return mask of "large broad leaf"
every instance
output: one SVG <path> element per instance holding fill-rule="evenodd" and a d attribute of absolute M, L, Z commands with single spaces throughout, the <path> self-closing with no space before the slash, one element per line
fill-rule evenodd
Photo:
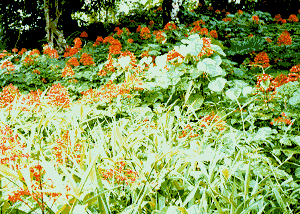
<path fill-rule="evenodd" d="M 165 54 L 161 56 L 157 56 L 155 60 L 155 64 L 156 64 L 158 68 L 164 68 L 166 66 L 167 62 L 167 54 Z"/>
<path fill-rule="evenodd" d="M 209 83 L 208 87 L 211 91 L 218 92 L 222 91 L 224 87 L 227 82 L 227 80 L 223 78 L 219 77 L 218 78 L 214 80 Z"/>
<path fill-rule="evenodd" d="M 216 61 L 213 61 L 215 60 L 209 58 L 205 58 L 202 62 L 206 65 L 206 71 L 204 71 L 210 75 L 210 77 L 222 76 L 226 75 L 226 72 L 222 70 L 222 68 L 218 65 L 217 65 Z"/>
<path fill-rule="evenodd" d="M 190 53 L 190 51 L 188 47 L 184 45 L 179 45 L 181 46 L 176 46 L 175 45 L 174 50 L 179 53 L 184 57 L 186 57 L 186 55 Z"/>
<path fill-rule="evenodd" d="M 225 92 L 228 97 L 232 100 L 234 100 L 238 99 L 241 93 L 241 89 L 237 87 L 236 87 L 229 89 Z"/>
<path fill-rule="evenodd" d="M 211 43 L 211 48 L 214 50 L 218 53 L 224 56 L 226 56 L 226 55 L 220 47 L 216 45 L 212 44 Z"/>
<path fill-rule="evenodd" d="M 289 103 L 294 106 L 300 103 L 300 90 L 298 89 L 297 91 L 293 93 L 293 96 L 289 99 Z"/>
<path fill-rule="evenodd" d="M 166 73 L 163 74 L 155 79 L 156 84 L 163 88 L 163 89 L 167 89 L 170 84 L 171 86 L 171 82 Z"/>

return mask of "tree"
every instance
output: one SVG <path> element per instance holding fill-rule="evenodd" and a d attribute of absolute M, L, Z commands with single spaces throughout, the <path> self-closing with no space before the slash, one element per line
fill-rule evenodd
<path fill-rule="evenodd" d="M 15 0 L 13 1 L 1 1 L 0 6 L 0 25 L 1 29 L 0 34 L 1 37 L 0 48 L 12 48 L 17 46 L 24 37 L 24 43 L 28 44 L 30 39 L 37 41 L 37 36 L 41 40 L 45 40 L 52 48 L 54 47 L 62 54 L 67 45 L 64 32 L 71 34 L 74 30 L 78 29 L 78 25 L 77 21 L 72 19 L 71 15 L 79 10 L 88 12 L 90 8 L 82 9 L 85 0 L 65 0 L 61 1 L 55 0 L 26 0 L 26 5 L 24 0 L 19 1 Z M 111 0 L 109 1 L 99 1 L 95 6 L 103 7 L 112 11 L 115 9 L 115 0 Z M 27 29 L 24 29 L 23 22 L 27 24 Z M 45 34 L 40 32 L 46 32 L 46 37 Z M 34 33 L 38 30 L 38 34 Z"/>

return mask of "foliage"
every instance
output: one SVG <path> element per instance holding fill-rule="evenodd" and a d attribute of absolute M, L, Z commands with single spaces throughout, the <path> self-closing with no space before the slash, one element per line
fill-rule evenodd
<path fill-rule="evenodd" d="M 1 53 L 0 79 L 3 87 L 0 97 L 0 134 L 2 155 L 0 169 L 2 210 L 6 212 L 75 213 L 168 213 L 271 213 L 277 210 L 282 213 L 299 213 L 299 125 L 299 78 L 300 66 L 294 58 L 298 53 L 295 47 L 299 46 L 296 16 L 291 16 L 288 22 L 272 20 L 268 14 L 259 12 L 247 13 L 239 10 L 234 14 L 223 14 L 218 20 L 219 10 L 212 14 L 185 13 L 191 15 L 195 20 L 178 24 L 171 22 L 159 29 L 162 16 L 158 15 L 147 23 L 132 23 L 133 32 L 123 26 L 116 27 L 110 35 L 103 38 L 99 36 L 95 41 L 88 41 L 89 36 L 85 31 L 73 40 L 71 45 L 61 57 L 54 50 L 44 45 L 42 54 L 37 50 L 14 50 Z M 229 57 L 239 56 L 249 56 L 239 63 Z M 151 10 L 150 14 L 162 13 L 159 7 Z"/>

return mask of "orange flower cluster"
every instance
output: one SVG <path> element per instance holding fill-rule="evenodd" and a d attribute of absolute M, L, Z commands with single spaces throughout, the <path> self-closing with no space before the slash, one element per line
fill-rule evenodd
<path fill-rule="evenodd" d="M 130 65 L 134 68 L 138 67 L 137 66 L 137 61 L 135 56 L 134 53 L 131 52 L 127 50 L 126 51 L 122 53 L 122 51 L 119 57 L 117 58 L 119 59 L 123 57 L 129 56 L 131 60 L 130 63 Z"/>
<path fill-rule="evenodd" d="M 66 48 L 66 52 L 64 53 L 64 57 L 74 56 L 76 54 L 81 50 L 81 47 L 82 43 L 80 38 L 75 38 L 73 42 L 75 43 L 73 44 L 75 44 L 73 48 L 68 47 Z"/>
<path fill-rule="evenodd" d="M 197 25 L 190 31 L 191 35 L 193 32 L 196 33 L 201 30 L 201 26 Z"/>
<path fill-rule="evenodd" d="M 277 25 L 280 20 L 281 22 L 282 23 L 286 23 L 286 20 L 281 18 L 281 16 L 282 15 L 279 14 L 275 15 L 274 20 L 275 22 L 276 20 Z"/>
<path fill-rule="evenodd" d="M 43 48 L 43 54 L 46 54 L 53 58 L 58 58 L 59 56 L 57 50 L 53 49 L 48 46 L 48 44 L 46 44 Z"/>
<path fill-rule="evenodd" d="M 109 54 L 119 54 L 121 53 L 122 47 L 121 42 L 119 40 L 115 39 L 111 36 L 107 36 L 109 37 L 105 37 L 105 39 L 103 41 L 104 44 L 108 42 L 110 43 L 109 50 Z"/>
<path fill-rule="evenodd" d="M 219 120 L 220 118 L 220 117 L 215 115 L 213 110 L 213 112 L 211 114 L 204 117 L 200 120 L 200 127 L 206 127 L 210 125 L 210 124 Z M 221 119 L 215 127 L 219 130 L 221 131 L 225 129 L 224 127 L 226 124 L 226 122 L 222 120 Z"/>
<path fill-rule="evenodd" d="M 125 180 L 126 185 L 135 181 L 137 180 L 138 174 L 137 172 L 130 169 L 124 169 L 126 165 L 124 161 L 122 160 L 116 162 L 114 167 L 109 166 L 109 169 L 103 169 L 99 167 L 98 169 L 102 177 L 106 179 L 109 183 L 110 182 L 109 179 L 112 179 L 114 174 L 114 178 L 118 181 L 116 181 L 116 184 L 122 184 Z"/>
<path fill-rule="evenodd" d="M 70 159 L 75 160 L 79 165 L 82 155 L 83 155 L 81 149 L 82 151 L 82 144 L 78 142 L 76 142 L 73 146 L 70 139 L 69 131 L 68 130 L 63 134 L 61 134 L 61 138 L 56 140 L 56 142 L 52 150 L 51 150 L 53 155 L 55 156 L 55 160 L 57 164 L 55 164 L 55 166 L 58 166 L 58 164 L 62 164 L 64 163 L 69 165 L 67 166 L 71 168 L 73 167 L 73 163 Z"/>
<path fill-rule="evenodd" d="M 36 164 L 33 164 L 29 167 L 31 182 L 32 193 L 31 194 L 27 187 L 25 190 L 23 187 L 19 187 L 18 190 L 14 190 L 8 197 L 9 201 L 14 202 L 12 203 L 19 201 L 26 203 L 21 197 L 24 196 L 31 196 L 33 200 L 37 202 L 42 211 L 44 212 L 47 206 L 45 202 L 44 195 L 48 197 L 53 198 L 55 202 L 62 194 L 61 193 L 53 192 L 42 192 L 42 190 L 49 189 L 54 189 L 55 187 L 54 182 L 50 179 L 49 178 L 45 179 L 44 176 L 46 172 L 44 168 L 38 163 L 34 163 Z M 72 190 L 70 189 L 67 184 L 64 188 L 68 191 Z M 23 176 L 22 179 L 25 183 L 25 180 Z M 71 196 L 66 195 L 67 199 Z M 32 209 L 28 204 L 27 205 Z"/>
<path fill-rule="evenodd" d="M 72 66 L 77 67 L 75 66 L 79 66 L 79 63 L 76 57 L 73 57 L 69 59 L 66 64 Z"/>
<path fill-rule="evenodd" d="M 205 25 L 205 22 L 203 20 L 199 20 L 194 22 L 193 23 L 194 26 Z"/>
<path fill-rule="evenodd" d="M 53 104 L 57 106 L 62 106 L 65 108 L 70 107 L 70 98 L 68 93 L 66 89 L 59 83 L 57 84 L 52 86 L 48 92 L 47 94 L 48 104 Z"/>
<path fill-rule="evenodd" d="M 19 99 L 20 97 L 19 91 L 17 87 L 13 86 L 12 82 L 10 85 L 3 88 L 3 92 L 0 92 L 0 108 L 3 108 L 7 106 L 14 101 L 15 98 Z M 10 111 L 12 108 L 12 106 L 10 106 Z"/>
<path fill-rule="evenodd" d="M 200 29 L 200 35 L 204 35 L 202 34 L 208 35 L 208 29 L 207 28 L 204 28 Z"/>
<path fill-rule="evenodd" d="M 88 35 L 84 30 L 80 35 L 80 37 L 88 37 Z"/>
<path fill-rule="evenodd" d="M 242 10 L 238 10 L 237 12 L 240 16 L 243 12 Z"/>
<path fill-rule="evenodd" d="M 267 42 L 270 43 L 273 41 L 269 38 L 266 38 Z"/>
<path fill-rule="evenodd" d="M 99 71 L 98 75 L 101 76 L 106 76 L 107 74 L 107 72 L 115 72 L 114 64 L 113 66 L 114 61 L 111 54 L 109 54 L 107 60 L 108 61 L 104 64 L 104 68 L 100 71 Z"/>
<path fill-rule="evenodd" d="M 184 130 L 182 131 L 182 135 L 177 138 L 182 138 L 186 136 L 188 134 L 186 133 L 193 130 L 193 129 L 189 124 L 183 129 L 189 129 L 189 131 Z M 196 134 L 192 135 L 192 133 L 189 137 L 189 138 L 193 138 L 199 136 L 199 134 Z"/>
<path fill-rule="evenodd" d="M 73 76 L 75 74 L 71 66 L 69 65 L 68 65 L 63 69 L 62 76 L 62 77 L 69 76 Z"/>
<path fill-rule="evenodd" d="M 166 39 L 163 34 L 164 31 L 155 31 L 152 33 L 156 36 L 155 39 L 160 43 L 161 43 L 166 40 Z"/>
<path fill-rule="evenodd" d="M 141 30 L 140 34 L 140 38 L 145 40 L 150 38 L 151 36 L 150 31 L 147 27 L 143 27 Z"/>
<path fill-rule="evenodd" d="M 38 57 L 40 54 L 39 50 L 35 49 L 33 50 L 29 53 L 29 56 L 25 57 L 25 59 L 23 61 L 25 66 L 35 65 L 34 64 L 36 63 L 35 59 L 38 58 Z"/>
<path fill-rule="evenodd" d="M 210 56 L 212 55 L 214 51 L 211 48 L 211 39 L 207 38 L 202 38 L 203 42 L 203 46 L 200 52 L 197 56 L 197 57 L 201 57 L 200 58 L 204 56 L 205 55 Z"/>
<path fill-rule="evenodd" d="M 256 21 L 256 24 L 258 24 L 259 18 L 258 16 L 254 15 L 253 17 L 252 15 L 252 19 L 255 23 Z"/>
<path fill-rule="evenodd" d="M 293 22 L 298 22 L 299 20 L 295 14 L 291 14 L 288 19 L 288 21 Z"/>
<path fill-rule="evenodd" d="M 25 143 L 21 143 L 18 139 L 18 134 L 13 135 L 13 131 L 11 129 L 8 125 L 1 125 L 0 134 L 1 139 L 0 144 L 1 155 L 0 158 L 0 163 L 2 164 L 9 165 L 7 166 L 14 170 L 19 170 L 22 166 L 21 167 L 18 163 L 20 159 L 24 158 L 28 159 L 29 155 L 26 151 L 26 145 Z M 23 160 L 25 164 L 26 161 Z"/>
<path fill-rule="evenodd" d="M 169 51 L 167 55 L 167 62 L 169 62 L 174 65 L 178 63 L 183 61 L 184 57 L 179 53 L 173 49 L 174 50 Z M 178 57 L 182 59 L 180 61 L 178 58 Z M 177 63 L 173 61 L 176 61 L 176 59 L 177 57 Z M 175 60 L 173 60 L 174 58 Z"/>
<path fill-rule="evenodd" d="M 36 110 L 35 106 L 40 106 L 41 104 L 40 97 L 42 93 L 43 92 L 39 89 L 36 91 L 32 91 L 28 94 L 26 95 L 22 98 L 22 102 L 21 103 L 27 106 L 33 107 L 34 109 L 35 110 Z M 31 110 L 26 107 L 22 107 L 22 111 L 29 111 Z M 41 110 L 40 108 L 39 113 Z"/>
<path fill-rule="evenodd" d="M 218 36 L 217 31 L 216 30 L 212 30 L 211 32 L 210 30 L 210 34 L 213 38 L 217 38 Z"/>
<path fill-rule="evenodd" d="M 73 42 L 74 42 L 75 45 L 73 46 L 79 50 L 81 49 L 82 42 L 80 38 L 76 37 L 78 38 L 75 38 Z"/>
<path fill-rule="evenodd" d="M 222 21 L 226 22 L 230 22 L 231 20 L 231 18 L 223 18 Z"/>
<path fill-rule="evenodd" d="M 141 26 L 139 24 L 137 30 L 136 28 L 136 33 L 139 33 L 141 29 Z"/>
<path fill-rule="evenodd" d="M 255 63 L 250 62 L 250 65 L 257 66 L 258 64 L 262 65 L 263 68 L 266 68 L 270 66 L 269 61 L 268 55 L 265 52 L 261 52 L 255 57 L 254 62 Z"/>
<path fill-rule="evenodd" d="M 142 52 L 140 56 L 142 58 L 151 56 L 148 54 L 151 49 L 150 49 L 147 51 Z"/>
<path fill-rule="evenodd" d="M 40 75 L 40 71 L 36 69 L 34 69 L 32 73 L 36 73 Z"/>
<path fill-rule="evenodd" d="M 278 40 L 277 42 L 280 47 L 282 44 L 286 45 L 290 45 L 292 44 L 292 40 L 290 35 L 288 31 L 284 30 L 286 31 L 282 32 L 282 33 L 278 39 Z"/>
<path fill-rule="evenodd" d="M 178 29 L 177 28 L 175 24 L 174 23 L 170 23 L 170 22 L 166 24 L 164 28 L 164 30 L 169 30 L 170 31 Z"/>
<path fill-rule="evenodd" d="M 280 20 L 281 22 L 281 18 L 282 19 L 280 14 L 276 14 L 278 15 L 275 15 L 274 20 L 275 21 L 278 23 Z"/>
<path fill-rule="evenodd" d="M 101 41 L 102 43 L 103 41 L 103 39 L 101 35 L 100 37 L 98 36 L 94 44 L 92 45 L 95 47 L 99 45 Z"/>
<path fill-rule="evenodd" d="M 80 102 L 83 103 L 89 103 L 96 102 L 100 100 L 106 102 L 111 102 L 113 98 L 119 96 L 117 95 L 129 94 L 130 90 L 125 88 L 128 86 L 124 83 L 116 85 L 111 84 L 113 83 L 110 79 L 110 82 L 100 87 L 99 92 L 93 89 L 88 90 L 85 92 L 81 92 L 82 95 L 83 93 L 83 97 Z"/>
<path fill-rule="evenodd" d="M 255 87 L 259 89 L 256 89 L 263 92 L 274 91 L 273 94 L 274 96 L 276 93 L 275 89 L 286 83 L 291 82 L 298 81 L 300 78 L 299 71 L 300 73 L 300 66 L 299 64 L 295 66 L 293 66 L 290 70 L 290 72 L 287 77 L 285 74 L 281 74 L 274 79 L 269 75 L 267 74 L 263 74 L 262 76 L 258 76 L 257 79 L 257 83 Z M 266 80 L 270 80 L 270 86 L 265 91 L 260 85 L 260 83 L 263 81 L 268 81 Z M 274 98 L 272 97 L 268 100 L 270 101 Z"/>
<path fill-rule="evenodd" d="M 94 61 L 93 60 L 93 59 L 90 54 L 84 53 L 83 53 L 80 59 L 80 61 L 83 65 L 87 66 L 88 65 L 95 65 Z"/>
<path fill-rule="evenodd" d="M 17 54 L 21 56 L 22 54 L 23 56 L 23 52 L 24 53 L 28 50 L 26 48 L 22 48 L 20 52 Z"/>
<path fill-rule="evenodd" d="M 122 35 L 123 31 L 123 29 L 122 31 L 119 27 L 115 27 L 114 31 L 117 31 L 117 35 L 120 37 Z"/>
<path fill-rule="evenodd" d="M 133 43 L 135 41 L 133 39 L 129 39 L 128 38 L 127 43 Z"/>
<path fill-rule="evenodd" d="M 154 21 L 151 20 L 149 23 L 149 28 L 152 28 L 154 24 Z"/>
<path fill-rule="evenodd" d="M 12 61 L 7 60 L 3 62 L 0 68 L 2 69 L 7 68 L 8 71 L 12 71 L 15 70 L 15 66 L 10 62 Z M 6 74 L 8 73 L 6 72 L 5 72 Z"/>
<path fill-rule="evenodd" d="M 3 49 L 3 53 L 0 54 L 0 59 L 3 58 L 8 55 L 9 56 L 6 52 L 8 51 L 4 50 Z"/>
<path fill-rule="evenodd" d="M 274 122 L 270 122 L 271 125 L 276 125 L 285 124 L 289 125 L 292 124 L 291 120 L 288 118 L 287 117 L 283 111 L 282 114 L 281 112 L 282 117 L 274 118 L 274 120 L 273 120 Z"/>
<path fill-rule="evenodd" d="M 221 13 L 220 10 L 216 10 L 215 13 L 220 14 Z"/>
<path fill-rule="evenodd" d="M 79 50 L 77 48 L 73 47 L 72 48 L 68 47 L 67 49 L 66 47 L 66 52 L 64 53 L 64 57 L 74 56 L 74 55 L 78 53 Z"/>

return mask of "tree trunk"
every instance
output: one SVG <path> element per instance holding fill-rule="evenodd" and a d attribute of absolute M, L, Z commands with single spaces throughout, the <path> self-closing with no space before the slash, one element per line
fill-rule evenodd
<path fill-rule="evenodd" d="M 44 0 L 44 8 L 46 23 L 46 27 L 47 39 L 49 47 L 50 47 L 57 50 L 59 54 L 63 54 L 67 46 L 67 44 L 62 30 L 58 30 L 58 26 L 57 25 L 59 18 L 63 11 L 59 11 L 58 5 L 58 1 L 56 0 Z M 50 16 L 52 15 L 55 9 L 55 15 Z M 56 46 L 54 43 L 54 38 L 56 41 Z M 55 6 L 52 6 L 54 2 Z M 58 37 L 56 39 L 55 35 L 56 36 Z"/>

